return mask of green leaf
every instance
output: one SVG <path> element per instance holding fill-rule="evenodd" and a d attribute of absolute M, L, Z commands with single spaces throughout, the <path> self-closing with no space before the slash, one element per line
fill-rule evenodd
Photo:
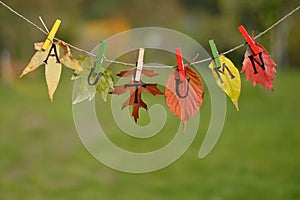
<path fill-rule="evenodd" d="M 79 64 L 82 68 L 84 71 L 83 67 L 84 68 L 83 64 L 87 58 L 87 56 L 81 55 L 79 56 L 80 58 L 78 61 Z M 74 71 L 73 76 L 71 78 L 72 81 L 77 79 L 80 78 L 80 73 L 81 75 L 82 71 Z"/>
<path fill-rule="evenodd" d="M 102 72 L 102 76 L 99 81 L 97 85 L 96 89 L 99 93 L 102 99 L 106 102 L 107 100 L 107 96 L 109 92 L 110 89 L 114 89 L 114 81 L 112 73 L 110 70 L 104 70 L 106 71 Z"/>
<path fill-rule="evenodd" d="M 87 99 L 90 101 L 90 100 L 94 98 L 96 91 L 96 90 L 95 86 L 90 86 L 87 81 L 90 71 L 94 64 L 94 61 L 92 57 L 82 57 L 79 62 L 81 63 L 81 68 L 84 70 L 80 72 L 76 72 L 76 75 L 73 75 L 72 80 L 78 79 L 80 79 L 76 81 L 80 81 L 78 89 L 76 92 L 76 96 L 74 100 L 73 99 L 73 104 L 79 103 Z"/>

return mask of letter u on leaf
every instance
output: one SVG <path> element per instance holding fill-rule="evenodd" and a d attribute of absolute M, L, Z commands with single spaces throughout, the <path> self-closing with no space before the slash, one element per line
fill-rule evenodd
<path fill-rule="evenodd" d="M 183 121 L 184 129 L 185 130 L 187 121 L 195 115 L 199 110 L 202 104 L 203 100 L 204 93 L 202 83 L 200 78 L 196 72 L 192 69 L 187 66 L 185 70 L 186 72 L 186 80 L 180 81 L 179 77 L 179 73 L 177 70 L 171 73 L 168 79 L 165 87 L 165 91 L 166 103 L 169 108 L 173 114 Z"/>
<path fill-rule="evenodd" d="M 238 70 L 230 60 L 223 55 L 220 55 L 219 60 L 220 58 L 221 67 L 217 68 L 214 61 L 210 62 L 209 68 L 211 69 L 214 76 L 218 85 L 228 96 L 234 104 L 237 110 L 239 110 L 238 104 L 238 100 L 240 95 L 241 87 L 241 82 L 240 75 Z"/>
<path fill-rule="evenodd" d="M 80 60 L 82 71 L 80 72 L 76 72 L 76 76 L 73 76 L 71 80 L 79 79 L 79 84 L 78 89 L 75 94 L 76 94 L 72 104 L 76 104 L 81 102 L 87 100 L 91 101 L 95 96 L 96 92 L 97 91 L 105 102 L 107 101 L 107 96 L 109 92 L 110 89 L 114 89 L 114 80 L 113 75 L 111 71 L 106 69 L 105 70 L 100 68 L 102 75 L 99 81 L 96 85 L 90 85 L 88 84 L 88 80 L 91 70 L 94 66 L 94 60 L 92 57 L 86 56 L 88 57 L 82 56 Z"/>

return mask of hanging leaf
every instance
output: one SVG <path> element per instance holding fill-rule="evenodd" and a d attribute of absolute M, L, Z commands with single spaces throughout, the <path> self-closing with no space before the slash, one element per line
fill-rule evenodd
<path fill-rule="evenodd" d="M 81 72 L 75 72 L 75 73 L 72 78 L 73 80 L 78 79 L 80 79 L 79 88 L 78 86 L 77 94 L 72 104 L 76 104 L 88 99 L 89 101 L 93 99 L 96 93 L 97 90 L 102 98 L 106 103 L 107 99 L 107 95 L 109 91 L 109 90 L 114 88 L 114 81 L 112 73 L 110 70 L 101 70 L 102 75 L 98 82 L 96 86 L 88 84 L 88 79 L 90 72 L 94 65 L 94 61 L 92 57 L 83 57 L 81 63 L 83 64 L 81 64 L 83 71 Z"/>
<path fill-rule="evenodd" d="M 80 72 L 76 71 L 76 77 L 73 76 L 73 79 L 80 79 L 79 85 L 78 88 L 75 99 L 73 100 L 73 104 L 76 104 L 81 102 L 87 99 L 90 101 L 91 100 L 94 98 L 96 92 L 96 88 L 93 86 L 91 86 L 89 85 L 87 80 L 91 69 L 93 67 L 94 61 L 92 57 L 86 56 L 88 57 L 82 57 L 81 60 L 81 66 L 83 70 Z"/>
<path fill-rule="evenodd" d="M 182 120 L 184 125 L 184 130 L 186 126 L 186 122 L 196 114 L 199 110 L 202 104 L 203 100 L 204 93 L 201 80 L 197 73 L 192 69 L 186 66 L 186 79 L 180 83 L 179 75 L 177 70 L 172 73 L 168 78 L 165 88 L 166 104 L 175 115 Z"/>
<path fill-rule="evenodd" d="M 146 84 L 141 81 L 137 82 L 133 81 L 131 81 L 127 84 L 126 84 L 119 86 L 115 86 L 114 90 L 109 94 L 115 94 L 120 95 L 127 92 L 130 92 L 130 95 L 127 101 L 123 102 L 122 109 L 130 105 L 132 105 L 132 115 L 134 119 L 136 123 L 139 117 L 139 108 L 141 107 L 147 110 L 147 106 L 145 102 L 142 99 L 142 93 L 145 92 L 152 94 L 152 95 L 163 94 L 157 87 L 157 84 Z M 120 77 L 129 77 L 128 73 L 129 74 L 133 75 L 135 71 L 136 70 L 132 70 L 128 71 L 123 71 L 117 75 Z M 143 70 L 141 74 L 147 76 L 151 77 L 157 75 L 152 72 L 153 71 L 147 70 Z"/>
<path fill-rule="evenodd" d="M 241 87 L 241 83 L 240 74 L 238 70 L 230 60 L 223 55 L 220 55 L 219 58 L 221 64 L 221 68 L 216 68 L 215 62 L 213 61 L 211 62 L 209 66 L 212 71 L 213 74 L 219 87 L 227 94 L 234 104 L 237 110 L 239 110 L 238 105 L 238 100 L 240 95 Z"/>
<path fill-rule="evenodd" d="M 56 90 L 60 79 L 62 67 L 61 63 L 57 61 L 55 57 L 49 57 L 49 58 L 46 65 L 45 70 L 46 84 L 47 82 L 48 90 L 49 97 L 51 101 L 52 103 L 53 101 L 53 97 L 54 93 Z"/>
<path fill-rule="evenodd" d="M 37 50 L 37 51 L 31 59 L 29 63 L 26 68 L 25 68 L 20 76 L 20 78 L 32 71 L 36 69 L 41 65 L 44 64 L 45 59 L 49 53 L 50 50 L 50 46 L 46 51 L 41 51 L 41 48 L 43 44 L 43 42 L 41 43 L 35 43 L 34 45 L 34 49 Z"/>
<path fill-rule="evenodd" d="M 43 43 L 34 43 L 34 47 L 37 51 L 31 59 L 29 63 L 24 70 L 20 76 L 21 77 L 38 68 L 40 65 L 45 64 L 45 74 L 49 97 L 52 102 L 53 100 L 53 96 L 55 91 L 57 87 L 61 76 L 62 64 L 66 65 L 68 67 L 77 71 L 81 71 L 81 68 L 77 61 L 75 60 L 70 52 L 69 47 L 62 42 L 57 42 L 53 43 L 44 51 L 41 50 Z"/>
<path fill-rule="evenodd" d="M 107 100 L 107 96 L 109 92 L 110 89 L 114 89 L 114 81 L 112 73 L 110 70 L 105 70 L 102 74 L 102 76 L 99 81 L 97 85 L 96 89 L 99 93 L 102 99 L 106 102 Z"/>
<path fill-rule="evenodd" d="M 257 43 L 256 44 L 260 53 L 256 55 L 255 56 L 249 46 L 245 53 L 242 70 L 240 71 L 246 73 L 246 80 L 251 79 L 254 86 L 257 84 L 260 84 L 271 91 L 273 91 L 273 87 L 272 83 L 275 76 L 276 68 L 275 69 L 276 64 L 271 58 L 270 54 L 266 51 L 264 47 Z"/>
<path fill-rule="evenodd" d="M 58 46 L 59 55 L 61 55 L 60 59 L 61 63 L 67 67 L 76 71 L 81 71 L 82 69 L 79 63 L 73 56 L 71 53 L 69 46 L 68 46 L 63 42 L 62 41 L 58 41 L 57 43 L 56 41 L 57 48 Z"/>
<path fill-rule="evenodd" d="M 86 60 L 88 57 L 89 56 L 79 55 L 79 58 L 81 59 L 77 60 L 79 64 L 81 67 L 79 71 L 76 71 L 76 69 L 73 73 L 73 77 L 72 75 L 71 79 L 73 81 L 77 79 L 81 77 L 79 76 L 85 71 L 83 65 Z"/>

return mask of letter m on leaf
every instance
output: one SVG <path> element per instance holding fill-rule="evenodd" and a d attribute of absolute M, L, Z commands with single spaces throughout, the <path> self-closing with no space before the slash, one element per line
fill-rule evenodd
<path fill-rule="evenodd" d="M 220 73 L 224 75 L 225 75 L 225 71 L 226 69 L 231 79 L 235 78 L 235 77 L 228 67 L 227 67 L 226 63 L 223 63 L 222 67 L 218 68 L 214 68 L 215 71 L 218 77 L 218 78 L 222 84 L 224 83 L 223 79 L 221 77 Z"/>

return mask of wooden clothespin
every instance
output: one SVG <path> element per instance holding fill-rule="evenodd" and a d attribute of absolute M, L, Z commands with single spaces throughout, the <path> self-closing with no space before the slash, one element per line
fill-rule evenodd
<path fill-rule="evenodd" d="M 256 43 L 254 39 L 251 37 L 249 35 L 243 25 L 240 25 L 238 28 L 238 29 L 248 44 L 255 55 L 260 53 Z"/>
<path fill-rule="evenodd" d="M 183 61 L 181 48 L 176 48 L 176 55 L 177 65 L 177 69 L 179 73 L 179 75 L 180 81 L 184 81 L 185 79 L 185 67 Z"/>
<path fill-rule="evenodd" d="M 141 78 L 141 75 L 143 67 L 144 52 L 145 50 L 144 48 L 140 48 L 139 50 L 138 61 L 137 59 L 136 70 L 134 80 L 135 82 L 139 82 Z"/>
<path fill-rule="evenodd" d="M 221 63 L 219 58 L 219 54 L 215 44 L 214 40 L 209 40 L 210 47 L 212 52 L 214 61 L 217 68 L 221 67 Z"/>
<path fill-rule="evenodd" d="M 44 43 L 42 47 L 42 51 L 43 50 L 45 51 L 53 41 L 54 38 L 56 33 L 57 32 L 59 27 L 61 23 L 61 20 L 57 19 L 54 24 Z"/>

